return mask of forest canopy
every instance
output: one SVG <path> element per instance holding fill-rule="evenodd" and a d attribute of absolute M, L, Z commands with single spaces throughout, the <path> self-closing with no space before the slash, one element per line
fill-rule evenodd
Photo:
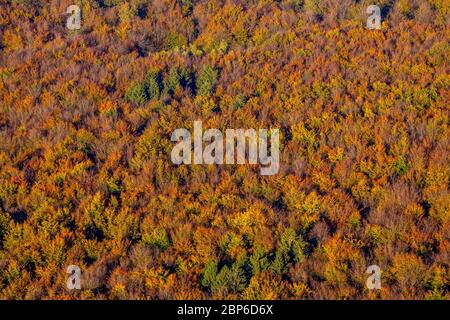
<path fill-rule="evenodd" d="M 0 0 L 0 298 L 5 299 L 449 299 L 450 170 L 449 91 L 449 0 L 151 0 Z M 280 128 L 280 167 L 277 175 L 261 176 L 258 165 L 174 165 L 170 160 L 172 132 L 178 128 L 189 128 L 199 119 L 205 128 L 233 128 Z M 373 3 L 381 8 L 381 30 L 368 30 L 366 8 Z M 66 288 L 68 265 L 80 266 L 82 289 L 73 291 Z M 366 269 L 375 264 L 382 270 L 381 290 L 368 290 Z M 81 29 L 68 30 L 66 8 L 74 4 L 81 8 Z"/>

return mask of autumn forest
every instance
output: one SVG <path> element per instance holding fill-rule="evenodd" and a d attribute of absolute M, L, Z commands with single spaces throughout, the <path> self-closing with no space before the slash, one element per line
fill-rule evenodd
<path fill-rule="evenodd" d="M 450 299 L 450 141 L 449 112 L 450 0 L 0 0 L 0 299 Z M 279 128 L 279 170 L 275 175 L 261 176 L 259 164 L 175 164 L 170 161 L 172 132 L 178 128 L 192 129 L 194 121 L 202 121 L 204 129 Z M 73 4 L 81 9 L 81 28 L 72 30 L 67 27 L 67 8 Z M 376 5 L 381 9 L 381 28 L 367 29 L 367 6 Z M 81 272 L 81 288 L 72 290 L 67 287 L 67 266 L 78 266 Z M 373 289 L 367 286 L 369 265 L 381 269 L 381 287 Z"/>

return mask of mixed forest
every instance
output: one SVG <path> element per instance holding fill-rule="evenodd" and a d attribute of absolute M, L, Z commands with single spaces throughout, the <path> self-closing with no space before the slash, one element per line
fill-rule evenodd
<path fill-rule="evenodd" d="M 449 299 L 450 259 L 450 141 L 449 112 L 450 0 L 73 0 L 0 0 L 0 299 Z M 199 119 L 205 128 L 280 128 L 280 171 L 274 176 L 260 176 L 259 165 L 175 165 L 170 162 L 171 134 L 177 128 L 190 128 Z M 75 3 L 82 9 L 81 29 L 68 30 L 66 8 Z M 373 3 L 381 8 L 381 30 L 368 30 L 366 8 Z M 381 269 L 381 290 L 369 290 L 366 285 L 368 266 L 377 264 Z M 81 267 L 81 290 L 67 290 L 68 265 Z"/>

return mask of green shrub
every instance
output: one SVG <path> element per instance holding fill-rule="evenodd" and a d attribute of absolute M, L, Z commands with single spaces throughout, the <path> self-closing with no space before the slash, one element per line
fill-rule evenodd
<path fill-rule="evenodd" d="M 163 82 L 164 92 L 171 95 L 175 92 L 177 88 L 181 87 L 186 88 L 191 88 L 193 83 L 192 75 L 188 70 L 184 68 L 180 68 L 172 67 L 169 72 L 169 74 L 165 78 Z"/>
<path fill-rule="evenodd" d="M 246 103 L 248 99 L 247 98 L 247 97 L 241 94 L 239 94 L 235 99 L 233 103 L 233 108 L 234 110 L 242 108 Z"/>
<path fill-rule="evenodd" d="M 218 72 L 214 67 L 208 66 L 207 67 L 203 69 L 203 70 L 198 77 L 196 85 L 197 85 L 197 91 L 198 95 L 205 96 L 209 96 L 212 92 L 217 81 L 218 76 Z"/>
<path fill-rule="evenodd" d="M 175 49 L 180 48 L 187 45 L 187 40 L 185 36 L 181 34 L 175 33 L 169 33 L 169 34 L 167 37 L 167 47 L 170 49 Z"/>
<path fill-rule="evenodd" d="M 230 293 L 236 293 L 240 292 L 245 289 L 247 280 L 241 262 L 237 262 L 232 265 L 231 268 L 225 265 L 221 269 L 218 273 L 218 263 L 214 261 L 211 261 L 206 264 L 201 282 L 202 286 L 209 289 L 212 293 L 224 296 Z"/>
<path fill-rule="evenodd" d="M 181 76 L 177 68 L 171 68 L 171 69 L 168 76 L 164 79 L 164 89 L 166 93 L 173 94 L 173 93 L 181 84 Z"/>
<path fill-rule="evenodd" d="M 409 165 L 408 162 L 404 156 L 399 156 L 396 161 L 395 160 L 393 171 L 394 169 L 394 173 L 400 176 L 405 174 L 408 170 L 409 169 Z"/>
<path fill-rule="evenodd" d="M 246 285 L 246 280 L 245 275 L 243 271 L 240 267 L 234 265 L 230 268 L 225 265 L 218 274 L 213 284 L 212 291 L 216 293 L 225 295 L 229 293 L 236 293 L 240 292 L 245 289 Z"/>
<path fill-rule="evenodd" d="M 170 245 L 170 241 L 167 232 L 164 228 L 156 228 L 149 234 L 143 235 L 142 239 L 143 243 L 151 247 L 160 249 L 161 250 L 166 250 Z"/>
<path fill-rule="evenodd" d="M 183 14 L 187 15 L 191 13 L 193 13 L 192 12 L 194 5 L 193 0 L 177 0 L 177 2 L 179 2 L 181 6 Z"/>
<path fill-rule="evenodd" d="M 120 3 L 122 1 L 120 0 L 101 0 L 99 1 L 101 5 L 101 6 L 106 7 L 113 7 Z"/>
<path fill-rule="evenodd" d="M 304 257 L 305 257 L 304 252 L 306 247 L 306 243 L 299 237 L 295 236 L 295 232 L 292 228 L 288 228 L 283 234 L 278 244 L 278 247 L 275 254 L 275 258 L 270 267 L 273 272 L 280 274 L 284 272 L 289 263 L 297 263 L 303 261 Z"/>
<path fill-rule="evenodd" d="M 201 282 L 202 286 L 206 288 L 208 288 L 212 287 L 217 275 L 217 270 L 218 266 L 217 262 L 213 261 L 210 261 L 206 264 L 205 268 L 203 272 L 203 276 Z"/>
<path fill-rule="evenodd" d="M 141 104 L 145 103 L 148 99 L 146 87 L 144 84 L 136 83 L 130 86 L 125 94 L 125 100 L 137 104 Z"/>
<path fill-rule="evenodd" d="M 7 233 L 9 228 L 10 219 L 7 214 L 0 210 L 0 248 L 1 246 L 3 241 L 6 236 Z"/>
<path fill-rule="evenodd" d="M 250 263 L 253 275 L 256 275 L 268 269 L 269 265 L 269 263 L 263 248 L 262 247 L 258 247 L 250 258 Z"/>
<path fill-rule="evenodd" d="M 159 72 L 155 71 L 149 71 L 146 76 L 143 83 L 146 94 L 148 99 L 159 99 L 161 90 L 161 76 Z"/>

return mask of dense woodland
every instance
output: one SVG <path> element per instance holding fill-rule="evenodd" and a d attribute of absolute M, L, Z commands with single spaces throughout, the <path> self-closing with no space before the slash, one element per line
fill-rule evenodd
<path fill-rule="evenodd" d="M 450 164 L 449 91 L 449 0 L 247 0 L 0 0 L 0 299 L 449 299 Z M 260 176 L 258 165 L 172 165 L 170 134 L 177 128 L 192 128 L 194 120 L 202 120 L 204 128 L 280 128 L 280 172 L 274 176 Z M 368 30 L 366 8 L 373 3 L 382 8 L 382 30 Z M 382 269 L 382 290 L 368 290 L 366 268 L 374 263 Z M 80 31 L 66 28 L 67 7 L 77 3 L 83 12 Z M 79 265 L 82 272 L 82 290 L 67 290 L 68 265 Z"/>

